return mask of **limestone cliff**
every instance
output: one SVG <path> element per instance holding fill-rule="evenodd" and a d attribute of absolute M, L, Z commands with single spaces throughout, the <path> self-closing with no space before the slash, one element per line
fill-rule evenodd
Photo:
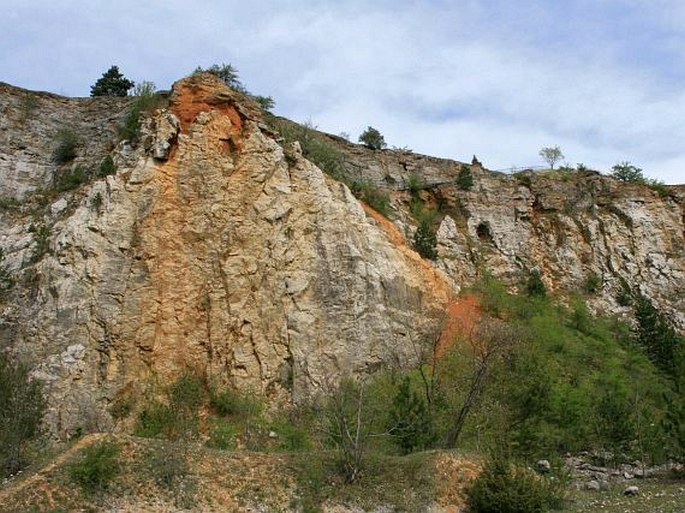
<path fill-rule="evenodd" d="M 20 283 L 11 289 L 2 310 L 3 343 L 34 363 L 36 375 L 48 384 L 53 401 L 49 419 L 54 430 L 63 435 L 78 427 L 102 429 L 110 423 L 106 405 L 123 393 L 136 393 L 155 380 L 170 380 L 189 367 L 213 378 L 255 389 L 275 398 L 291 395 L 295 400 L 343 373 L 370 372 L 387 363 L 414 359 L 414 343 L 436 327 L 451 293 L 445 277 L 410 250 L 392 243 L 392 234 L 364 210 L 347 187 L 327 177 L 292 148 L 287 156 L 270 131 L 260 121 L 259 112 L 211 76 L 198 76 L 177 83 L 166 107 L 148 119 L 137 147 L 122 143 L 114 153 L 118 172 L 65 195 L 43 210 L 31 211 L 20 203 L 2 212 L 2 240 L 6 269 Z M 13 151 L 3 172 L 3 196 L 21 199 L 32 190 L 30 184 L 18 187 L 15 171 L 22 157 Z M 58 173 L 42 138 L 25 136 L 29 150 L 42 157 L 41 165 Z M 5 112 L 13 110 L 11 94 L 5 95 L 2 106 Z M 62 99 L 49 98 L 53 109 Z M 48 245 L 46 252 L 37 251 L 40 243 Z"/>
<path fill-rule="evenodd" d="M 486 268 L 514 286 L 536 266 L 552 290 L 577 290 L 592 273 L 601 278 L 599 290 L 589 299 L 596 309 L 626 313 L 614 300 L 623 283 L 638 286 L 685 327 L 684 193 L 675 187 L 664 199 L 646 187 L 624 185 L 595 173 L 502 175 L 473 165 L 474 189 L 461 192 L 454 183 L 461 164 L 400 151 L 373 151 L 332 138 L 330 142 L 345 154 L 347 178 L 368 180 L 392 193 L 392 223 L 361 204 L 344 184 L 335 181 L 302 156 L 298 145 L 286 146 L 264 121 L 259 108 L 209 75 L 198 75 L 176 83 L 165 104 L 144 121 L 139 141 L 117 143 L 117 128 L 125 117 L 130 99 L 69 99 L 0 85 L 0 246 L 3 251 L 0 344 L 32 363 L 35 375 L 45 381 L 52 397 L 48 421 L 56 434 L 67 435 L 79 427 L 102 429 L 112 424 L 107 407 L 121 395 L 139 394 L 191 367 L 215 379 L 261 392 L 276 400 L 300 400 L 342 374 L 371 372 L 387 364 L 408 364 L 416 358 L 415 343 L 439 330 L 450 298 Z M 437 207 L 438 260 L 428 263 L 409 248 L 413 227 L 407 190 L 412 174 L 421 177 L 423 201 Z M 79 166 L 93 169 L 108 154 L 114 158 L 117 173 L 93 179 L 76 189 L 55 193 L 55 180 Z M 57 131 L 67 126 L 81 135 L 76 159 L 60 165 L 52 160 Z"/>

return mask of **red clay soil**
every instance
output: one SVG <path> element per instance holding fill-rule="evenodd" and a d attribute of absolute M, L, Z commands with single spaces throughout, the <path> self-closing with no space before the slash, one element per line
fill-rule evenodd
<path fill-rule="evenodd" d="M 463 340 L 471 341 L 471 336 L 481 317 L 480 300 L 475 294 L 470 294 L 455 299 L 449 303 L 447 308 L 445 325 L 440 337 L 437 348 L 437 356 L 441 357 L 454 343 L 461 336 Z"/>

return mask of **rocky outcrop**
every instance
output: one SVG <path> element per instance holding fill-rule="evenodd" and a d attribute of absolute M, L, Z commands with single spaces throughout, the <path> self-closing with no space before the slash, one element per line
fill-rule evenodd
<path fill-rule="evenodd" d="M 626 286 L 639 291 L 656 302 L 681 328 L 685 329 L 685 198 L 682 186 L 671 186 L 665 196 L 644 185 L 626 184 L 592 171 L 521 172 L 514 175 L 488 171 L 479 164 L 468 165 L 476 183 L 467 192 L 456 187 L 456 178 L 464 163 L 419 155 L 406 151 L 371 151 L 330 136 L 329 140 L 345 152 L 347 180 L 365 180 L 393 193 L 394 216 L 410 237 L 417 222 L 410 215 L 410 184 L 418 182 L 423 190 L 420 194 L 426 206 L 437 211 L 438 260 L 435 264 L 459 285 L 472 283 L 484 269 L 514 288 L 524 282 L 532 269 L 539 269 L 549 290 L 566 294 L 584 292 L 590 280 L 597 284 L 587 295 L 590 306 L 597 312 L 626 315 L 631 311 L 616 300 Z"/>
<path fill-rule="evenodd" d="M 3 343 L 35 364 L 35 375 L 49 384 L 52 407 L 48 419 L 55 433 L 67 434 L 78 427 L 103 429 L 111 422 L 106 406 L 123 393 L 138 393 L 155 382 L 171 380 L 190 367 L 211 377 L 275 397 L 301 399 L 346 373 L 363 373 L 416 358 L 415 343 L 437 328 L 451 291 L 446 279 L 409 249 L 392 244 L 389 228 L 367 214 L 345 185 L 335 182 L 298 154 L 296 144 L 286 155 L 250 105 L 211 76 L 199 76 L 176 83 L 167 108 L 159 111 L 147 121 L 137 150 L 123 143 L 115 154 L 118 172 L 69 194 L 66 210 L 55 216 L 49 208 L 40 220 L 25 217 L 22 208 L 2 216 L 6 265 L 18 277 L 29 276 L 3 309 Z M 36 258 L 38 241 L 29 233 L 29 224 L 49 226 L 48 251 Z M 9 191 L 15 179 L 6 177 Z"/>
<path fill-rule="evenodd" d="M 117 127 L 126 115 L 129 99 L 67 99 L 45 93 L 33 94 L 3 85 L 0 89 L 2 149 L 0 153 L 0 234 L 2 285 L 0 344 L 32 364 L 35 375 L 46 382 L 52 399 L 48 422 L 55 433 L 65 436 L 77 429 L 103 429 L 113 423 L 107 407 L 122 396 L 137 397 L 191 368 L 221 382 L 255 390 L 277 401 L 302 400 L 345 373 L 368 373 L 388 365 L 408 365 L 416 360 L 416 344 L 438 332 L 452 295 L 486 270 L 515 287 L 533 267 L 539 269 L 549 289 L 562 292 L 582 290 L 592 276 L 596 286 L 588 298 L 594 309 L 623 314 L 630 312 L 615 299 L 625 285 L 638 287 L 685 327 L 685 283 L 684 194 L 676 187 L 664 198 L 645 186 L 628 186 L 592 172 L 501 174 L 471 164 L 475 187 L 465 192 L 454 185 L 461 163 L 398 151 L 373 151 L 330 138 L 345 156 L 347 180 L 363 180 L 390 191 L 393 205 L 390 222 L 359 202 L 345 185 L 328 177 L 302 155 L 298 143 L 286 146 L 264 122 L 258 107 L 210 75 L 197 75 L 176 83 L 164 106 L 145 119 L 138 141 L 117 142 Z M 438 259 L 433 263 L 421 259 L 409 245 L 416 222 L 409 213 L 412 181 L 423 203 L 437 212 Z M 55 176 L 77 166 L 96 167 L 107 154 L 112 155 L 117 172 L 63 192 L 54 191 Z M 82 138 L 75 160 L 59 165 L 53 161 L 54 136 L 65 122 Z"/>

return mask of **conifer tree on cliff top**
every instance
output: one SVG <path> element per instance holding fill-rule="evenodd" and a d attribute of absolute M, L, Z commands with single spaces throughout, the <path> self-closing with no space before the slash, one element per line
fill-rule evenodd
<path fill-rule="evenodd" d="M 91 85 L 91 97 L 106 96 L 124 97 L 128 95 L 128 91 L 135 86 L 134 82 L 125 78 L 116 65 L 112 65 L 92 87 Z"/>

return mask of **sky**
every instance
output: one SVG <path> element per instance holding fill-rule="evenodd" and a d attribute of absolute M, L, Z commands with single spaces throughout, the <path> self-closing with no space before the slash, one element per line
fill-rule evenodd
<path fill-rule="evenodd" d="M 669 183 L 685 183 L 685 2 L 679 0 L 399 0 L 388 1 L 250 0 L 0 0 L 0 80 L 17 86 L 72 96 L 88 96 L 92 84 L 114 63 L 129 80 L 154 82 L 158 89 L 169 89 L 172 83 L 200 67 L 229 63 L 238 69 L 241 80 L 250 92 L 275 98 L 275 113 L 298 122 L 310 121 L 320 129 L 335 134 L 346 132 L 354 143 L 368 125 L 379 129 L 390 147 L 409 148 L 419 153 L 469 162 L 474 154 L 489 170 L 544 165 L 539 153 L 542 147 L 560 146 L 567 164 L 609 172 L 616 163 L 628 161 L 644 170 L 645 176 Z"/>

